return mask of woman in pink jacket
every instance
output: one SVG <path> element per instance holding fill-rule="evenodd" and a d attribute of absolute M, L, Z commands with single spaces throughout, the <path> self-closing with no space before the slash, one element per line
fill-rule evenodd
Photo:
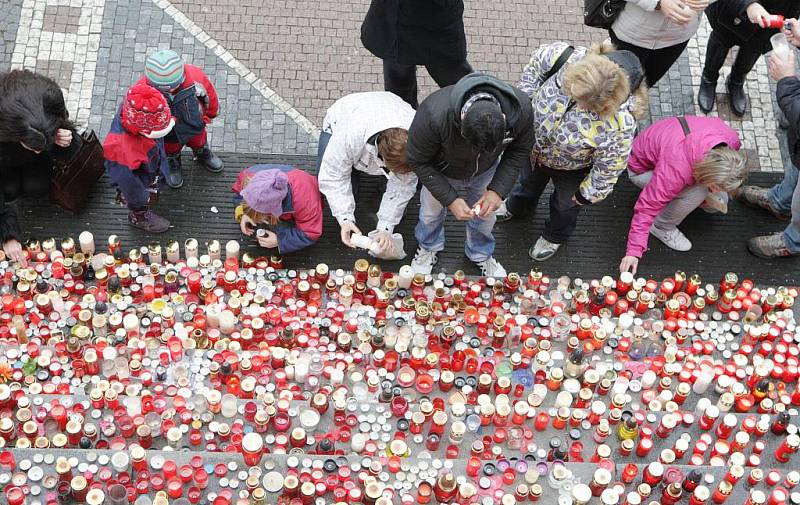
<path fill-rule="evenodd" d="M 620 265 L 620 271 L 636 273 L 639 260 L 647 249 L 649 234 L 653 235 L 675 251 L 689 251 L 693 245 L 677 227 L 692 211 L 704 204 L 711 194 L 726 204 L 728 193 L 738 188 L 746 177 L 745 157 L 738 134 L 720 119 L 713 117 L 683 116 L 661 119 L 646 129 L 635 139 L 628 162 L 628 174 L 631 181 L 643 189 L 635 206 L 628 237 L 626 254 Z"/>

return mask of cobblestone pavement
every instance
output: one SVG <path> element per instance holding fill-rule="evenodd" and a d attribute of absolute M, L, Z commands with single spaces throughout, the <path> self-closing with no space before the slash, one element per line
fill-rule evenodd
<path fill-rule="evenodd" d="M 210 128 L 211 147 L 230 152 L 250 152 L 300 154 L 315 153 L 317 135 L 313 125 L 273 92 L 254 74 L 235 62 L 229 53 L 167 3 L 144 0 L 10 0 L 11 8 L 1 12 L 3 50 L 0 61 L 0 69 L 15 68 L 33 69 L 54 78 L 64 89 L 68 108 L 73 118 L 105 135 L 124 91 L 141 76 L 146 54 L 157 49 L 170 47 L 182 54 L 187 61 L 203 67 L 218 89 L 222 112 Z"/>
<path fill-rule="evenodd" d="M 0 69 L 24 67 L 39 70 L 57 79 L 67 92 L 69 107 L 79 122 L 105 133 L 123 90 L 140 75 L 145 55 L 156 48 L 173 47 L 189 61 L 203 66 L 219 89 L 223 113 L 210 129 L 212 146 L 226 151 L 299 154 L 314 153 L 318 127 L 327 107 L 342 94 L 383 88 L 380 63 L 361 46 L 359 27 L 370 0 L 173 0 L 15 0 L 4 1 L 11 6 L 0 11 Z M 579 0 L 534 3 L 528 0 L 466 1 L 465 20 L 472 66 L 514 82 L 536 45 L 560 39 L 583 45 L 606 38 L 605 32 L 583 27 Z M 774 121 L 773 85 L 768 78 L 762 58 L 746 84 L 751 100 L 750 112 L 741 120 L 730 115 L 723 84 L 730 66 L 723 68 L 718 91 L 718 113 L 741 132 L 752 168 L 767 171 L 782 171 L 780 132 Z M 651 92 L 651 120 L 670 115 L 697 113 L 695 102 L 709 26 L 705 23 L 668 75 Z M 434 89 L 432 80 L 420 68 L 422 97 Z"/>

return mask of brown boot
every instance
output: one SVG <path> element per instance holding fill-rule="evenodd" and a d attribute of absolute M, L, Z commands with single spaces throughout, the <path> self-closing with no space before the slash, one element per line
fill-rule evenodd
<path fill-rule="evenodd" d="M 170 222 L 166 219 L 158 215 L 148 208 L 138 210 L 131 210 L 129 213 L 129 224 L 144 231 L 152 233 L 161 233 L 167 231 L 170 226 Z"/>

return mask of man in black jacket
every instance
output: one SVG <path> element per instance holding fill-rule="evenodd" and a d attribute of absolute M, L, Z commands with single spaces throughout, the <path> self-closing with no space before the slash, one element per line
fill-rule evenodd
<path fill-rule="evenodd" d="M 361 39 L 365 48 L 383 61 L 383 67 L 385 90 L 396 94 L 416 109 L 418 105 L 417 92 L 416 65 L 424 65 L 439 87 L 455 84 L 460 78 L 473 71 L 467 60 L 466 39 L 463 22 L 464 0 L 373 0 L 361 28 Z"/>
<path fill-rule="evenodd" d="M 738 198 L 747 204 L 765 209 L 777 217 L 790 222 L 783 232 L 751 238 L 748 242 L 748 248 L 755 255 L 766 258 L 794 256 L 800 254 L 800 184 L 798 184 L 798 168 L 800 164 L 800 82 L 796 74 L 794 51 L 784 55 L 775 50 L 768 60 L 769 75 L 777 81 L 777 102 L 788 121 L 787 139 L 792 162 L 786 166 L 784 179 L 778 184 L 770 189 L 748 186 L 743 187 Z M 800 24 L 795 18 L 789 21 L 791 28 L 784 31 L 789 41 L 796 47 L 800 47 Z"/>
<path fill-rule="evenodd" d="M 430 273 L 445 242 L 444 226 L 445 206 L 458 220 L 467 221 L 465 250 L 467 257 L 478 265 L 485 276 L 505 276 L 505 270 L 493 257 L 495 242 L 492 232 L 495 221 L 494 213 L 514 185 L 520 170 L 529 170 L 530 154 L 534 139 L 532 107 L 528 97 L 519 90 L 494 77 L 474 72 L 455 84 L 437 91 L 424 100 L 411 125 L 406 150 L 407 161 L 424 186 L 420 198 L 420 216 L 415 232 L 419 247 L 411 266 L 419 273 Z"/>

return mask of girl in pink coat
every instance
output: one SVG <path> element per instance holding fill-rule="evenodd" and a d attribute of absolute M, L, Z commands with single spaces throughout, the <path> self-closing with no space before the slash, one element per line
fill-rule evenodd
<path fill-rule="evenodd" d="M 720 119 L 713 117 L 683 116 L 661 119 L 646 129 L 635 139 L 628 162 L 628 174 L 631 181 L 643 189 L 636 203 L 628 237 L 626 253 L 620 264 L 620 271 L 636 273 L 639 260 L 647 249 L 649 234 L 653 235 L 675 251 L 689 251 L 693 245 L 677 227 L 692 211 L 704 204 L 713 195 L 726 206 L 728 193 L 738 188 L 746 177 L 745 157 L 738 134 Z"/>

